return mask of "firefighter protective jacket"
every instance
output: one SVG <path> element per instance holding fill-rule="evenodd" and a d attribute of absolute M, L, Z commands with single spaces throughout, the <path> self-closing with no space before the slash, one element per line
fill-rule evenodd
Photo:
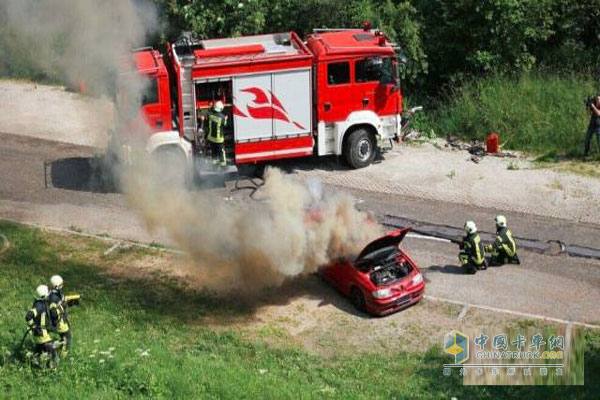
<path fill-rule="evenodd" d="M 227 121 L 223 113 L 210 110 L 208 114 L 208 134 L 207 138 L 210 142 L 219 144 L 224 142 L 224 138 L 223 127 L 226 125 Z"/>
<path fill-rule="evenodd" d="M 513 257 L 516 255 L 517 249 L 516 243 L 513 237 L 511 231 L 506 227 L 498 229 L 496 238 L 493 247 L 496 252 L 502 251 L 506 253 L 509 257 Z"/>
<path fill-rule="evenodd" d="M 469 256 L 469 261 L 475 265 L 482 265 L 485 261 L 485 257 L 484 246 L 479 236 L 476 232 L 475 234 L 470 234 L 463 238 L 463 251 Z"/>
<path fill-rule="evenodd" d="M 49 322 L 50 323 L 47 304 L 45 300 L 41 299 L 36 299 L 33 304 L 31 309 L 27 313 L 25 319 L 32 332 L 35 344 L 44 344 L 53 341 L 48 333 Z"/>
<path fill-rule="evenodd" d="M 49 311 L 52 324 L 56 329 L 58 333 L 65 333 L 69 331 L 69 327 L 67 311 L 67 305 L 65 301 L 65 297 L 62 291 L 57 289 L 53 289 L 49 296 Z"/>

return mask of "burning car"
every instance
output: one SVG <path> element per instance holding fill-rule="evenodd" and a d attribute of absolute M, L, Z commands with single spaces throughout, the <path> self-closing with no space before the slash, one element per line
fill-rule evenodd
<path fill-rule="evenodd" d="M 328 282 L 351 300 L 356 308 L 374 315 L 382 316 L 392 313 L 416 303 L 422 299 L 425 288 L 423 277 L 416 264 L 407 253 L 400 249 L 399 245 L 410 229 L 406 228 L 391 232 L 369 243 L 353 261 L 345 259 L 334 262 L 321 268 L 318 273 Z"/>

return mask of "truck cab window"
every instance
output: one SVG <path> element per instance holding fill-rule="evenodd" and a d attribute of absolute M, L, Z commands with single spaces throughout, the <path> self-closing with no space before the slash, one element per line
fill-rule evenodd
<path fill-rule="evenodd" d="M 158 103 L 158 87 L 156 78 L 153 78 L 146 81 L 144 89 L 142 93 L 141 103 L 142 105 L 153 104 Z"/>
<path fill-rule="evenodd" d="M 383 84 L 394 83 L 394 76 L 392 59 L 388 57 L 384 58 L 378 57 L 370 57 L 360 60 L 358 60 L 355 65 L 355 81 L 360 83 L 365 82 L 379 82 Z"/>
<path fill-rule="evenodd" d="M 350 67 L 349 62 L 340 62 L 336 63 L 332 63 L 328 64 L 327 68 L 328 84 L 333 85 L 346 84 L 350 82 Z"/>

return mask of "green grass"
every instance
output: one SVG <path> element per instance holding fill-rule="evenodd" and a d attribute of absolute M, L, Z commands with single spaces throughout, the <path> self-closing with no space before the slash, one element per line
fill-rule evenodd
<path fill-rule="evenodd" d="M 252 306 L 237 303 L 235 299 L 226 301 L 185 287 L 180 283 L 162 276 L 150 275 L 143 278 L 126 278 L 108 273 L 106 268 L 120 261 L 115 255 L 105 260 L 101 255 L 107 244 L 92 239 L 51 234 L 0 221 L 0 231 L 11 241 L 11 247 L 0 256 L 0 313 L 3 328 L 0 332 L 0 398 L 87 398 L 104 399 L 127 398 L 291 398 L 386 398 L 457 399 L 538 398 L 594 398 L 600 390 L 598 379 L 600 372 L 600 334 L 589 332 L 585 363 L 586 387 L 463 387 L 458 377 L 443 378 L 441 366 L 447 359 L 438 348 L 416 349 L 414 353 L 390 353 L 322 358 L 290 345 L 270 346 L 260 338 L 250 339 L 226 325 L 227 318 L 252 316 Z M 56 272 L 64 276 L 68 291 L 80 292 L 83 297 L 83 305 L 71 310 L 75 346 L 69 357 L 54 371 L 37 369 L 29 365 L 16 346 L 24 330 L 24 313 L 31 303 L 33 289 Z M 225 328 L 214 329 L 201 323 L 207 319 L 224 321 Z M 285 332 L 264 328 L 262 335 L 285 335 Z M 128 253 L 118 257 L 147 257 L 151 249 L 139 254 Z M 335 332 L 331 332 L 331 345 L 335 346 Z"/>
<path fill-rule="evenodd" d="M 438 103 L 436 109 L 424 120 L 420 121 L 419 127 L 426 131 L 433 129 L 439 136 L 454 135 L 467 139 L 484 139 L 489 132 L 498 132 L 506 149 L 517 149 L 539 154 L 546 153 L 576 157 L 582 154 L 584 138 L 589 118 L 583 103 L 585 98 L 597 92 L 596 82 L 590 76 L 562 76 L 538 72 L 523 75 L 517 78 L 498 75 L 469 82 Z"/>

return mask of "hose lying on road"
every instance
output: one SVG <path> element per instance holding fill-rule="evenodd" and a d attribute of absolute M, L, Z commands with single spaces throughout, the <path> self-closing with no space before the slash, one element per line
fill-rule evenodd
<path fill-rule="evenodd" d="M 463 229 L 447 225 L 427 223 L 395 215 L 386 214 L 383 219 L 382 224 L 394 228 L 411 227 L 413 232 L 425 236 L 445 239 L 455 243 L 460 242 L 463 235 Z M 574 257 L 591 258 L 600 260 L 600 249 L 577 245 L 566 244 L 559 240 L 551 240 L 545 241 L 527 238 L 515 237 L 518 241 L 519 247 L 534 252 L 554 256 L 564 254 Z M 482 240 L 490 242 L 495 239 L 495 235 L 491 233 L 479 231 Z"/>

